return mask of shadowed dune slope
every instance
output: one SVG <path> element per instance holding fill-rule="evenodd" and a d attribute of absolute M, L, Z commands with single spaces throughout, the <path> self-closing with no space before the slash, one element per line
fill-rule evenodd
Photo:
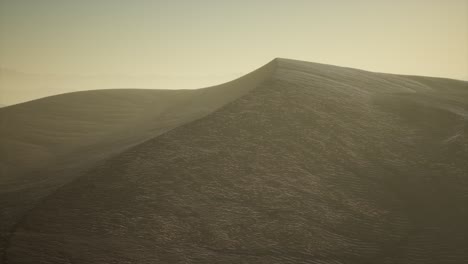
<path fill-rule="evenodd" d="M 276 59 L 271 74 L 247 93 L 204 117 L 182 125 L 124 151 L 95 166 L 85 174 L 45 198 L 41 203 L 30 210 L 16 226 L 3 259 L 5 263 L 300 263 L 344 264 L 387 263 L 425 264 L 430 263 L 468 263 L 468 88 L 466 82 L 435 78 L 384 74 L 326 65 L 282 59 Z"/>
<path fill-rule="evenodd" d="M 10 231 L 23 215 L 28 210 L 44 197 L 100 162 L 128 148 L 176 127 L 204 116 L 244 94 L 255 87 L 270 75 L 275 66 L 271 63 L 250 74 L 231 82 L 214 87 L 196 90 L 154 90 L 134 89 L 100 90 L 79 92 L 59 95 L 45 98 L 0 109 L 0 249 L 2 249 Z"/>

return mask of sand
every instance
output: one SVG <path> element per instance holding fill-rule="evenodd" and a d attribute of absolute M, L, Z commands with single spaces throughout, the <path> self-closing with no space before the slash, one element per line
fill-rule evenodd
<path fill-rule="evenodd" d="M 385 74 L 321 64 L 283 59 L 277 59 L 249 75 L 234 82 L 204 90 L 182 91 L 111 90 L 67 94 L 0 109 L 0 117 L 8 132 L 2 132 L 2 163 L 4 175 L 1 182 L 2 222 L 4 237 L 4 263 L 357 263 L 464 263 L 468 261 L 468 211 L 465 206 L 468 202 L 468 83 L 450 79 Z"/>

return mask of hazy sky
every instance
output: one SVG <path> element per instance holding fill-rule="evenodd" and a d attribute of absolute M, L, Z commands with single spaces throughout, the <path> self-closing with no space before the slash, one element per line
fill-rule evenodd
<path fill-rule="evenodd" d="M 468 0 L 288 0 L 239 0 L 235 1 L 205 0 L 168 1 L 144 0 L 0 0 L 0 67 L 36 73 L 99 75 L 104 74 L 126 74 L 130 75 L 153 74 L 176 76 L 192 76 L 231 75 L 235 73 L 246 73 L 266 63 L 276 57 L 281 57 L 333 64 L 384 72 L 438 76 L 468 80 Z"/>

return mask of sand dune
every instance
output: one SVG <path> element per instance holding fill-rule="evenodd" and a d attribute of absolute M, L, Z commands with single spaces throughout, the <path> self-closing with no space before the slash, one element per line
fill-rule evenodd
<path fill-rule="evenodd" d="M 204 90 L 182 91 L 97 91 L 63 95 L 1 109 L 0 116 L 6 131 L 1 134 L 3 176 L 0 189 L 3 213 L 1 218 L 5 240 L 4 263 L 344 263 L 466 263 L 468 259 L 468 136 L 468 82 L 426 77 L 393 75 L 284 59 L 277 59 L 256 72 L 231 83 Z"/>
<path fill-rule="evenodd" d="M 0 185 L 0 242 L 1 246 L 7 238 L 12 227 L 31 207 L 56 189 L 72 180 L 100 162 L 132 146 L 154 137 L 171 129 L 204 116 L 247 92 L 268 75 L 272 68 L 271 63 L 248 75 L 223 85 L 197 90 L 146 90 L 130 89 L 86 91 L 53 96 L 0 109 L 0 170 L 1 174 Z"/>
<path fill-rule="evenodd" d="M 197 74 L 191 75 L 169 75 L 141 74 L 137 75 L 115 74 L 97 74 L 93 75 L 85 74 L 44 74 L 22 72 L 0 67 L 0 105 L 11 105 L 29 101 L 35 99 L 68 92 L 85 90 L 134 88 L 153 89 L 157 88 L 170 89 L 194 89 L 210 86 L 207 84 L 219 84 L 243 75 L 238 73 L 234 73 L 219 75 L 201 75 Z"/>

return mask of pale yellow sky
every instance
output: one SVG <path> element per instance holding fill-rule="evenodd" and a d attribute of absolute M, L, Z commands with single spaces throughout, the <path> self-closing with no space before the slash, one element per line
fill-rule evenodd
<path fill-rule="evenodd" d="M 209 76 L 225 76 L 231 78 L 234 74 L 246 73 L 266 63 L 276 57 L 280 57 L 354 67 L 373 71 L 445 77 L 468 80 L 468 0 L 326 0 L 321 1 L 305 0 L 276 1 L 270 0 L 231 1 L 209 0 L 164 1 L 150 0 L 86 0 L 74 1 L 52 0 L 0 0 L 0 67 L 31 73 L 65 75 L 125 75 L 201 76 L 205 76 L 203 85 L 210 83 Z M 156 88 L 180 88 L 176 77 L 173 82 L 163 83 L 153 82 L 150 86 Z M 0 93 L 12 92 L 5 87 L 0 87 Z M 203 84 L 193 81 L 193 89 Z M 138 82 L 134 84 L 147 87 L 147 83 Z M 213 84 L 223 80 L 213 77 Z M 189 88 L 190 82 L 181 88 Z"/>

